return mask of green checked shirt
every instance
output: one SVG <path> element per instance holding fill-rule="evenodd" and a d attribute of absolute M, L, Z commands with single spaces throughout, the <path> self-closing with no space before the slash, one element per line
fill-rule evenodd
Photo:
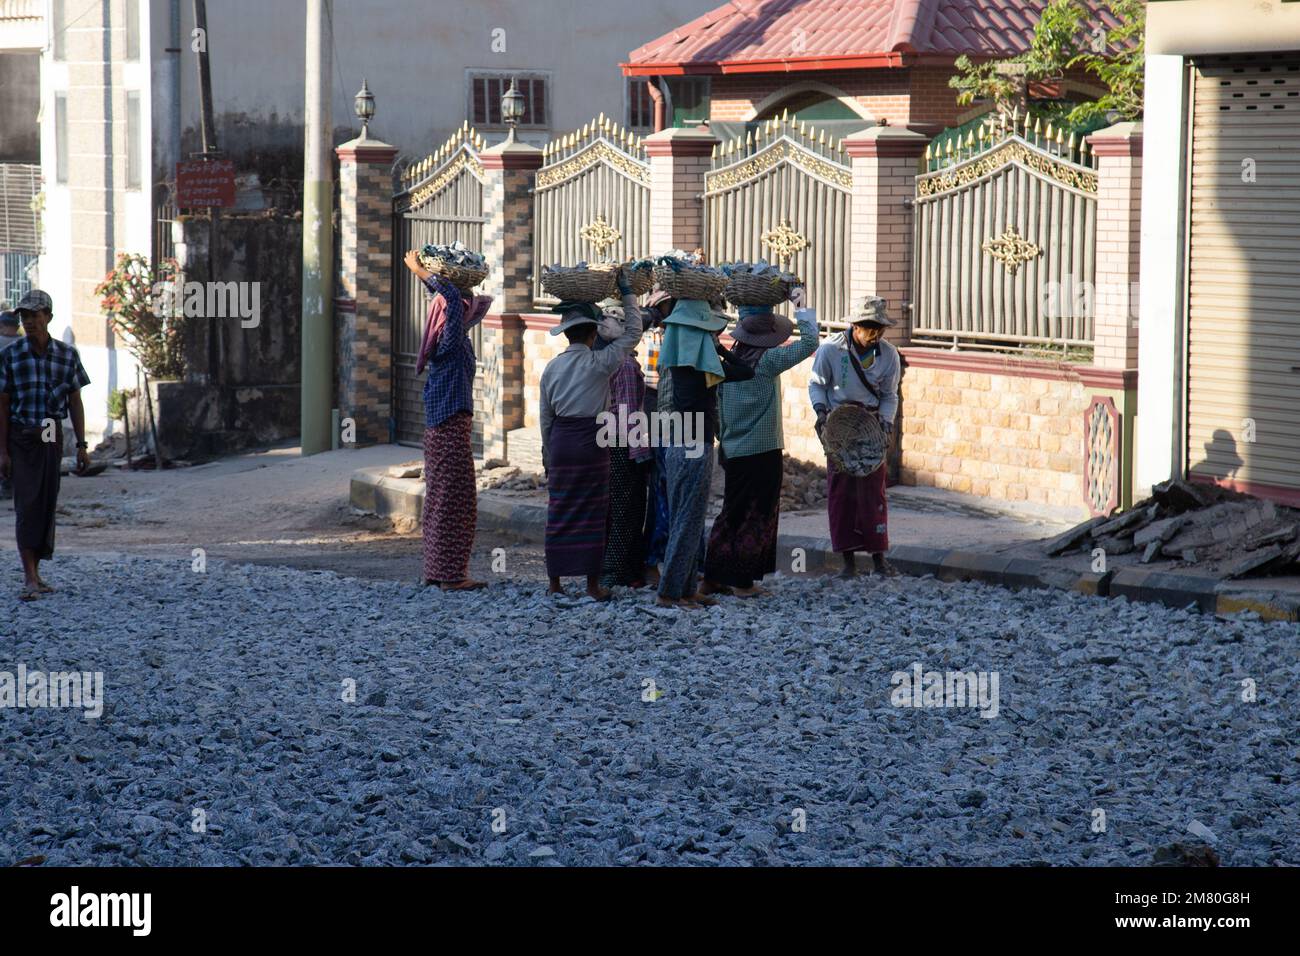
<path fill-rule="evenodd" d="M 799 337 L 788 345 L 769 349 L 756 364 L 754 377 L 750 380 L 729 382 L 719 386 L 720 439 L 723 452 L 728 459 L 749 456 L 783 448 L 783 435 L 779 375 L 801 363 L 815 352 L 819 343 L 815 309 L 800 309 L 794 313 Z"/>

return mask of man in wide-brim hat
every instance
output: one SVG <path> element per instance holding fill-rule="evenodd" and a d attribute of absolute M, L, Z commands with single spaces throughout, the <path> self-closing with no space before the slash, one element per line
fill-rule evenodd
<path fill-rule="evenodd" d="M 721 462 L 725 472 L 724 502 L 709 535 L 702 592 L 729 591 L 740 598 L 766 594 L 759 583 L 765 575 L 775 572 L 781 489 L 783 481 L 783 434 L 781 422 L 780 375 L 809 358 L 818 346 L 816 312 L 804 306 L 804 287 L 795 287 L 789 296 L 796 307 L 799 337 L 788 345 L 784 344 L 796 326 L 789 319 L 775 314 L 770 306 L 740 306 L 740 321 L 731 334 L 735 342 L 731 353 L 755 371 L 752 380 L 723 384 L 719 403 Z"/>
<path fill-rule="evenodd" d="M 643 318 L 621 269 L 617 277 L 623 305 L 623 332 L 602 350 L 595 350 L 600 326 L 607 318 L 595 303 L 564 302 L 553 308 L 562 318 L 550 335 L 565 335 L 570 345 L 547 364 L 540 381 L 540 423 L 549 497 L 545 549 L 550 594 L 563 593 L 562 578 L 574 576 L 585 577 L 588 595 L 597 600 L 607 600 L 611 593 L 600 584 L 605 549 L 609 503 L 610 447 L 600 442 L 601 419 L 609 405 L 611 376 L 641 339 Z"/>
<path fill-rule="evenodd" d="M 857 403 L 875 412 L 888 438 L 892 433 L 898 409 L 898 394 L 901 366 L 898 350 L 883 338 L 884 330 L 897 324 L 887 315 L 885 299 L 870 295 L 849 315 L 850 330 L 832 335 L 818 348 L 810 377 L 809 395 L 818 420 L 816 426 L 819 436 L 829 414 L 842 404 Z M 897 573 L 884 557 L 889 548 L 886 491 L 886 469 L 883 464 L 868 476 L 849 475 L 836 470 L 828 460 L 828 510 L 832 549 L 843 555 L 845 577 L 856 574 L 855 552 L 871 553 L 875 573 L 891 576 Z"/>

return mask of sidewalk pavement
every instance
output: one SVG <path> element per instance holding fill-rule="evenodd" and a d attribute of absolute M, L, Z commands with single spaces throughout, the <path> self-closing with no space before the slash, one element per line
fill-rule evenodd
<path fill-rule="evenodd" d="M 1088 553 L 1046 558 L 1040 544 L 1086 519 L 1085 511 L 1016 505 L 932 488 L 896 486 L 889 490 L 890 561 L 903 573 L 949 581 L 975 580 L 1014 589 L 1043 588 L 1071 590 L 1103 597 L 1122 597 L 1221 614 L 1252 611 L 1264 618 L 1300 621 L 1300 577 L 1232 581 L 1181 572 L 1165 561 L 1139 566 L 1135 555 L 1112 558 L 1106 571 L 1095 572 Z M 412 448 L 391 446 L 391 460 L 371 449 L 367 466 L 352 473 L 350 498 L 353 508 L 386 516 L 404 516 L 418 521 L 423 511 L 424 481 L 390 477 L 387 467 L 413 460 L 419 454 Z M 840 570 L 840 557 L 830 550 L 827 514 L 820 510 L 782 514 L 778 542 L 778 569 L 786 573 L 822 573 Z M 544 541 L 547 496 L 543 492 L 479 492 L 478 523 L 482 529 L 511 533 L 527 540 Z M 534 450 L 511 434 L 511 463 L 529 471 Z"/>

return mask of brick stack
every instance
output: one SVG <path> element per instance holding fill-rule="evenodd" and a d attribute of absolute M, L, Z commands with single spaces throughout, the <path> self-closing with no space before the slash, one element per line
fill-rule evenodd
<path fill-rule="evenodd" d="M 704 190 L 704 175 L 710 169 L 712 149 L 719 143 L 718 139 L 706 130 L 687 128 L 669 128 L 647 137 L 644 142 L 651 169 L 650 228 L 650 251 L 657 255 L 673 249 L 693 250 L 704 245 L 703 222 L 703 206 L 700 197 Z"/>
<path fill-rule="evenodd" d="M 390 431 L 392 382 L 391 371 L 392 339 L 392 188 L 391 169 L 397 148 L 372 139 L 356 139 L 338 146 L 340 197 L 339 283 L 335 304 L 336 398 L 341 418 L 354 420 L 357 445 L 388 442 Z"/>
<path fill-rule="evenodd" d="M 1095 284 L 1094 365 L 1114 369 L 1136 369 L 1138 357 L 1138 292 L 1141 213 L 1142 143 L 1141 123 L 1123 123 L 1093 133 L 1087 140 L 1098 159 L 1098 180 Z"/>
<path fill-rule="evenodd" d="M 524 323 L 521 317 L 532 305 L 534 208 L 532 190 L 537 169 L 542 165 L 542 151 L 522 143 L 509 140 L 480 154 L 486 178 L 484 189 L 484 253 L 491 270 L 482 290 L 494 297 L 492 313 L 484 322 L 481 366 L 483 449 L 484 459 L 508 460 L 507 432 L 524 424 Z"/>

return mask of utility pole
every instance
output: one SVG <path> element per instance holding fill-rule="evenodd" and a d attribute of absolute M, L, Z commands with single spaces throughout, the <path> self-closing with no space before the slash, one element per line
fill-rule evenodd
<path fill-rule="evenodd" d="M 201 41 L 197 56 L 200 104 L 200 116 L 202 147 L 201 160 L 206 163 L 218 158 L 220 154 L 215 132 L 209 59 L 209 40 L 206 18 L 206 0 L 193 0 L 193 14 L 196 28 Z M 222 379 L 221 358 L 221 329 L 215 316 L 209 316 L 207 320 L 208 364 L 208 381 L 219 385 Z M 214 206 L 207 210 L 209 226 L 208 232 L 207 279 L 210 283 L 218 280 L 215 273 L 219 232 L 219 208 Z"/>
<path fill-rule="evenodd" d="M 303 456 L 329 451 L 332 447 L 331 424 L 333 400 L 333 164 L 331 98 L 331 39 L 327 32 L 332 22 L 332 0 L 306 0 L 305 112 L 305 148 L 304 152 L 301 349 L 301 443 Z"/>

